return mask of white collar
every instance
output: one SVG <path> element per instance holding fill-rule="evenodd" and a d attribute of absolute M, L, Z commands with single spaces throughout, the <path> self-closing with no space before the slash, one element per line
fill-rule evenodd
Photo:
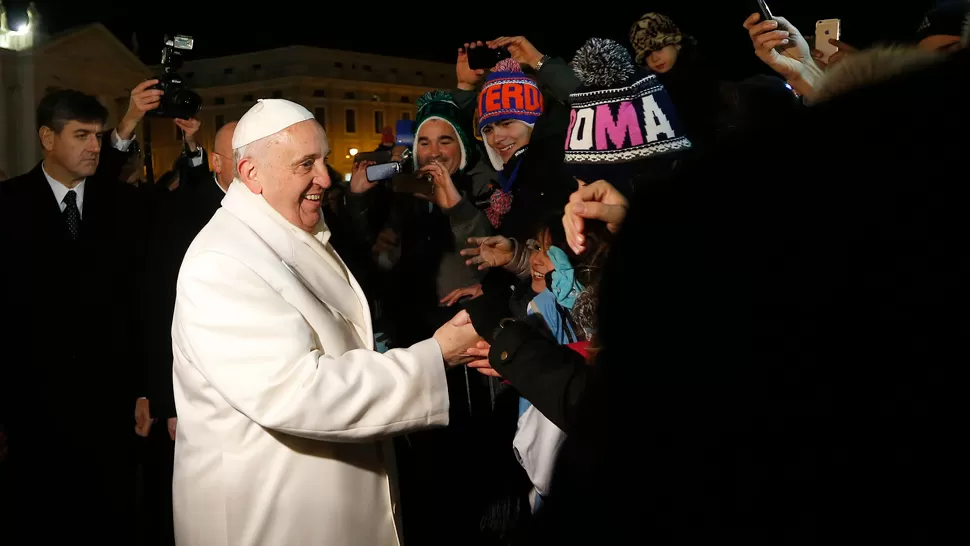
<path fill-rule="evenodd" d="M 221 184 L 219 184 L 217 176 L 214 172 L 213 175 L 213 179 L 216 185 L 223 194 L 227 193 L 225 189 L 222 188 Z"/>
<path fill-rule="evenodd" d="M 72 189 L 76 194 L 76 203 L 79 211 L 83 212 L 83 205 L 85 185 L 86 179 L 82 179 L 74 188 L 68 188 L 62 183 L 58 181 L 49 175 L 42 163 L 41 167 L 42 171 L 50 186 L 58 205 L 62 204 L 65 197 Z"/>
<path fill-rule="evenodd" d="M 316 297 L 337 309 L 347 320 L 356 325 L 365 333 L 370 329 L 369 307 L 356 280 L 336 253 L 327 247 L 331 234 L 322 218 L 311 234 L 293 225 L 267 203 L 263 196 L 252 193 L 240 180 L 234 178 L 222 203 L 222 208 L 243 222 L 279 256 L 288 269 L 296 275 L 311 291 Z M 361 339 L 369 339 L 370 334 L 361 334 Z"/>

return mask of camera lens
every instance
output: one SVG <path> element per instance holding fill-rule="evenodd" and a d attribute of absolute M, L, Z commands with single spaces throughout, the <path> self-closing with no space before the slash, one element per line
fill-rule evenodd
<path fill-rule="evenodd" d="M 180 117 L 186 119 L 195 115 L 201 109 L 201 99 L 199 95 L 192 91 L 181 87 L 174 95 L 171 100 L 172 105 L 174 110 L 180 113 Z"/>

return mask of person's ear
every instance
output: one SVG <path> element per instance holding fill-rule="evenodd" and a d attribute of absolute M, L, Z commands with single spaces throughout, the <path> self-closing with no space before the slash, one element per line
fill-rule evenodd
<path fill-rule="evenodd" d="M 262 188 L 259 179 L 259 175 L 257 163 L 251 158 L 244 158 L 239 161 L 238 168 L 240 179 L 253 194 L 262 194 Z"/>
<path fill-rule="evenodd" d="M 39 130 L 39 136 L 42 146 L 45 150 L 49 152 L 53 150 L 54 145 L 54 141 L 56 137 L 55 132 L 51 128 L 46 126 L 42 126 Z"/>

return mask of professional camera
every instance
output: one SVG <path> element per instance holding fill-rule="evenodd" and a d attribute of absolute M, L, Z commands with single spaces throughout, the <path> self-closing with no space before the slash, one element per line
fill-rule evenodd
<path fill-rule="evenodd" d="M 161 63 L 164 68 L 164 74 L 156 78 L 160 81 L 152 88 L 161 90 L 165 93 L 161 98 L 159 108 L 149 111 L 149 115 L 157 117 L 188 119 L 193 117 L 201 108 L 202 101 L 200 96 L 186 87 L 181 76 L 176 72 L 182 65 L 182 51 L 189 51 L 193 49 L 194 41 L 191 36 L 177 35 L 172 40 L 166 35 L 162 55 Z"/>

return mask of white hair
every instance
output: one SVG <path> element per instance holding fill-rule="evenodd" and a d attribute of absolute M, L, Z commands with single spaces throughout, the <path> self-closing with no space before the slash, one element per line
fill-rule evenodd
<path fill-rule="evenodd" d="M 274 134 L 260 139 L 248 144 L 233 150 L 233 166 L 234 176 L 241 180 L 242 178 L 239 169 L 240 162 L 244 159 L 250 159 L 258 164 L 262 162 L 263 155 L 270 146 L 277 141 L 278 134 Z"/>

